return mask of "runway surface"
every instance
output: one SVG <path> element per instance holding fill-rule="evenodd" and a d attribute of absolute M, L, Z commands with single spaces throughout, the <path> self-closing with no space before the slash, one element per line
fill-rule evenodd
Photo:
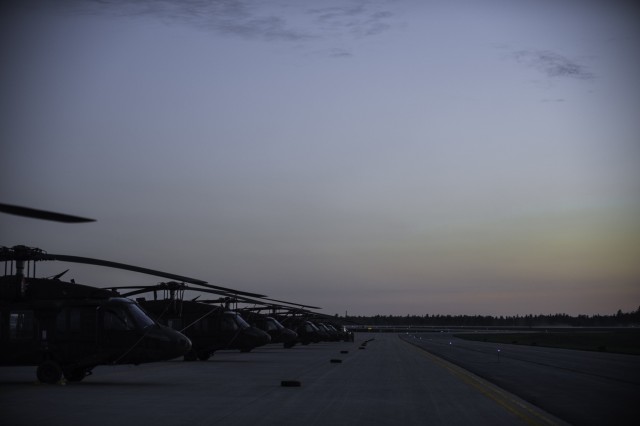
<path fill-rule="evenodd" d="M 638 402 L 640 395 L 640 356 L 503 344 L 470 341 L 456 338 L 450 333 L 403 334 L 402 338 L 441 358 L 448 360 L 486 379 L 570 423 L 578 425 L 637 425 Z"/>
<path fill-rule="evenodd" d="M 273 345 L 247 353 L 220 351 L 207 362 L 174 361 L 136 366 L 97 367 L 92 375 L 80 383 L 46 385 L 35 382 L 35 367 L 0 367 L 0 423 L 8 425 L 111 425 L 145 424 L 151 426 L 174 425 L 365 425 L 470 425 L 563 424 L 558 420 L 475 376 L 441 361 L 436 361 L 424 351 L 402 340 L 395 334 L 358 334 L 354 343 L 339 342 L 314 344 L 286 349 Z M 282 387 L 282 381 L 300 381 L 301 387 Z M 375 338 L 361 350 L 362 342 Z"/>

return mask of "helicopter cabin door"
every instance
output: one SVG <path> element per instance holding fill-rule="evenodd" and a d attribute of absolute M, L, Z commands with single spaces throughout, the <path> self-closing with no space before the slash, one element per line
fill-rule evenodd
<path fill-rule="evenodd" d="M 124 306 L 117 304 L 107 304 L 99 308 L 100 313 L 99 330 L 99 341 L 100 351 L 106 355 L 107 362 L 114 363 L 127 363 L 132 362 L 130 352 L 138 343 L 140 336 L 133 319 L 128 311 Z"/>
<path fill-rule="evenodd" d="M 74 363 L 87 361 L 95 356 L 98 346 L 97 323 L 97 305 L 81 305 L 79 306 L 65 306 L 58 312 L 56 320 L 55 332 L 50 338 L 49 346 L 54 358 L 65 363 Z"/>
<path fill-rule="evenodd" d="M 0 364 L 9 365 L 29 365 L 38 362 L 38 350 L 39 344 L 37 340 L 37 323 L 34 310 L 26 308 L 3 308 L 0 312 Z"/>

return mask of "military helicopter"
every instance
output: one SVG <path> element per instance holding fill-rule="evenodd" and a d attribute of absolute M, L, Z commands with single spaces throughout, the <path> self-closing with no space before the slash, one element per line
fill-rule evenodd
<path fill-rule="evenodd" d="M 316 312 L 309 312 L 307 318 L 319 327 L 323 327 L 329 335 L 331 340 L 335 341 L 352 342 L 354 341 L 354 334 L 343 324 L 334 317 L 324 314 Z"/>
<path fill-rule="evenodd" d="M 4 276 L 0 277 L 0 366 L 37 365 L 36 375 L 42 383 L 56 383 L 64 376 L 67 381 L 82 381 L 97 365 L 137 364 L 172 359 L 191 351 L 191 342 L 186 336 L 151 319 L 134 301 L 121 297 L 114 291 L 59 280 L 64 272 L 49 278 L 35 278 L 36 262 L 54 260 L 105 266 L 149 274 L 166 278 L 202 284 L 207 282 L 163 272 L 119 263 L 84 257 L 50 254 L 40 249 L 20 246 L 0 247 L 0 261 L 4 262 Z M 85 222 L 94 220 L 74 216 L 21 207 L 0 204 L 0 211 L 30 217 L 67 222 Z"/>
<path fill-rule="evenodd" d="M 282 343 L 284 348 L 292 348 L 300 340 L 297 332 L 284 326 L 276 317 L 278 310 L 302 309 L 300 308 L 322 309 L 318 307 L 268 298 L 265 297 L 260 300 L 254 300 L 240 297 L 235 299 L 235 301 L 254 305 L 242 308 L 238 310 L 242 315 L 250 324 L 259 328 L 268 333 L 271 337 L 271 343 Z"/>
<path fill-rule="evenodd" d="M 296 343 L 299 335 L 294 331 L 285 327 L 275 318 L 260 312 L 263 308 L 244 308 L 239 311 L 244 319 L 245 318 L 248 323 L 268 333 L 271 338 L 271 343 L 282 343 L 284 348 L 292 348 Z"/>
<path fill-rule="evenodd" d="M 282 324 L 296 331 L 299 343 L 306 345 L 313 343 L 318 343 L 324 341 L 353 341 L 354 337 L 352 333 L 347 330 L 345 326 L 336 323 L 336 319 L 328 315 L 301 308 L 289 308 L 281 310 L 277 313 L 277 317 Z"/>
<path fill-rule="evenodd" d="M 229 308 L 231 298 L 242 295 L 247 296 L 259 297 L 263 295 L 230 289 L 225 287 L 211 285 L 204 283 L 197 283 L 199 287 L 189 286 L 182 282 L 171 281 L 152 286 L 135 286 L 113 287 L 112 290 L 119 291 L 127 289 L 136 289 L 121 295 L 127 297 L 152 292 L 155 299 L 137 298 L 137 302 L 159 322 L 184 333 L 192 342 L 192 348 L 184 357 L 185 361 L 202 360 L 208 360 L 217 350 L 226 349 L 236 349 L 242 352 L 248 352 L 271 341 L 269 334 L 247 323 L 239 313 L 235 312 Z M 192 300 L 184 300 L 184 293 L 188 290 L 215 294 L 224 297 L 214 300 L 201 301 L 196 299 Z M 158 292 L 163 293 L 158 298 Z"/>
<path fill-rule="evenodd" d="M 330 340 L 324 327 L 320 329 L 317 325 L 307 320 L 306 316 L 319 314 L 308 309 L 322 309 L 318 307 L 264 297 L 258 300 L 252 299 L 242 296 L 237 296 L 232 299 L 233 302 L 251 305 L 239 309 L 235 307 L 249 323 L 267 332 L 271 335 L 273 343 L 283 343 L 284 348 L 290 348 L 299 343 L 306 345 L 326 340 Z"/>

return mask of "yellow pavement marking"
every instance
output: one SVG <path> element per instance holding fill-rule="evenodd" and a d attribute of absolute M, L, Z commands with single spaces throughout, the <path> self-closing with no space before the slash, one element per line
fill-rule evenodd
<path fill-rule="evenodd" d="M 538 426 L 544 425 L 557 426 L 561 424 L 549 417 L 539 410 L 502 390 L 496 386 L 474 374 L 450 362 L 436 356 L 430 353 L 425 349 L 411 343 L 405 340 L 401 339 L 431 361 L 447 370 L 452 374 L 476 389 L 489 398 L 513 414 L 520 418 L 528 424 Z"/>

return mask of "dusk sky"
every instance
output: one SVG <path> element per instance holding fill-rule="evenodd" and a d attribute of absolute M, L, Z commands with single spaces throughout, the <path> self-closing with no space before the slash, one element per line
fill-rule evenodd
<path fill-rule="evenodd" d="M 286 300 L 317 305 L 330 315 L 417 314 L 521 315 L 533 313 L 607 314 L 638 309 L 640 301 L 640 12 L 618 1 L 408 1 L 195 0 L 187 1 L 69 1 L 5 8 L 0 16 L 1 84 L 0 112 L 1 170 L 0 202 L 97 218 L 95 223 L 73 225 L 0 215 L 0 246 L 23 244 L 53 253 L 92 257 L 157 269 Z M 65 278 L 97 286 L 153 284 L 164 279 L 100 267 L 52 262 L 38 264 L 38 275 L 52 275 L 71 267 Z"/>

